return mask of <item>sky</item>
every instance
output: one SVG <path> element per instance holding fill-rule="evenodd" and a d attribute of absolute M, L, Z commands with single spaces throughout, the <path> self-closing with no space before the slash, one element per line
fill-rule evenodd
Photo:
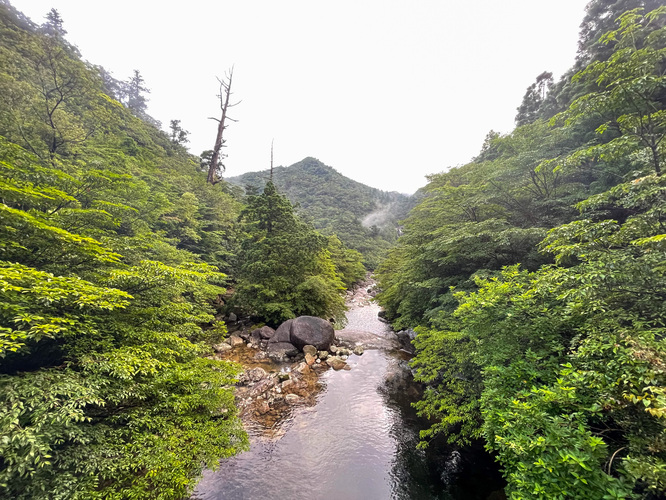
<path fill-rule="evenodd" d="M 232 98 L 240 102 L 229 115 L 235 119 L 224 134 L 227 141 L 226 177 L 269 168 L 271 144 L 274 140 L 274 164 L 287 166 L 311 156 L 355 180 L 383 190 L 411 193 L 428 182 L 425 176 L 467 163 L 478 154 L 488 131 L 507 133 L 513 129 L 515 114 L 527 87 L 546 69 L 558 79 L 574 62 L 579 27 L 587 0 L 328 0 L 190 0 L 186 2 L 146 0 L 115 0 L 111 3 L 86 0 L 10 0 L 14 6 L 40 25 L 49 9 L 56 8 L 63 19 L 68 41 L 77 46 L 85 59 L 110 71 L 118 80 L 125 80 L 138 68 L 150 91 L 147 111 L 167 128 L 171 119 L 178 119 L 189 133 L 189 151 L 195 155 L 213 147 L 218 123 L 208 117 L 219 117 L 218 80 L 233 66 Z"/>

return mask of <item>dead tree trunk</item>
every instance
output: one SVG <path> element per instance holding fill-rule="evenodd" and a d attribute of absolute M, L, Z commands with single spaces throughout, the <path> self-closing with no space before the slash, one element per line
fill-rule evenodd
<path fill-rule="evenodd" d="M 274 141 L 272 139 L 271 146 L 271 152 L 270 171 L 270 181 L 272 184 L 273 180 L 273 145 Z"/>
<path fill-rule="evenodd" d="M 233 66 L 226 75 L 224 79 L 218 79 L 220 86 L 220 92 L 218 96 L 220 102 L 221 114 L 221 118 L 209 118 L 218 122 L 218 130 L 208 171 L 207 181 L 212 184 L 220 182 L 221 178 L 220 173 L 225 171 L 225 167 L 222 160 L 227 156 L 223 154 L 222 149 L 225 145 L 224 132 L 227 127 L 227 120 L 235 122 L 236 121 L 228 116 L 228 109 L 240 103 L 230 104 L 231 90 L 233 74 Z"/>

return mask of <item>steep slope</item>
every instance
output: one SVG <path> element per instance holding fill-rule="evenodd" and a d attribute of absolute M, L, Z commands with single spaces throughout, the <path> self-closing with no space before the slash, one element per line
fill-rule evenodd
<path fill-rule="evenodd" d="M 507 481 L 507 498 L 539 499 L 666 498 L 666 346 L 666 309 L 663 302 L 666 295 L 666 175 L 666 5 L 644 14 L 640 0 L 618 2 L 597 0 L 589 3 L 581 41 L 595 40 L 584 61 L 579 60 L 563 87 L 551 89 L 560 108 L 547 109 L 532 87 L 517 121 L 523 124 L 507 135 L 490 134 L 479 156 L 468 164 L 431 177 L 424 196 L 405 221 L 404 234 L 377 271 L 382 292 L 377 296 L 394 328 L 416 327 L 416 355 L 412 362 L 417 379 L 428 386 L 416 408 L 434 424 L 421 434 L 425 444 L 439 432 L 450 442 L 466 443 L 481 437 L 496 455 Z M 614 30 L 590 36 L 589 26 L 605 26 Z"/>
<path fill-rule="evenodd" d="M 197 160 L 136 112 L 112 97 L 99 69 L 83 62 L 65 38 L 61 18 L 52 10 L 45 25 L 37 26 L 0 0 L 0 263 L 0 470 L 0 497 L 19 499 L 54 498 L 84 499 L 119 498 L 183 498 L 205 467 L 244 448 L 247 440 L 236 412 L 230 387 L 237 371 L 232 365 L 205 357 L 211 352 L 206 343 L 218 342 L 225 325 L 203 329 L 216 320 L 211 298 L 224 293 L 225 275 L 217 270 L 230 260 L 240 206 L 221 184 L 209 186 Z"/>

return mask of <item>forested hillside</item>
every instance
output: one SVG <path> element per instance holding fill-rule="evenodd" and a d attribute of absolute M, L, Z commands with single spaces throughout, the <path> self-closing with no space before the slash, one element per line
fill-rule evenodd
<path fill-rule="evenodd" d="M 247 438 L 236 415 L 232 389 L 238 366 L 212 359 L 210 346 L 227 333 L 219 309 L 228 282 L 239 290 L 234 299 L 236 310 L 271 324 L 303 313 L 339 319 L 345 305 L 341 293 L 365 272 L 358 253 L 347 249 L 335 236 L 324 237 L 296 216 L 292 205 L 269 183 L 263 193 L 244 198 L 226 182 L 208 183 L 199 157 L 188 154 L 176 126 L 170 135 L 159 130 L 146 111 L 146 90 L 138 70 L 125 82 L 112 78 L 103 68 L 81 61 L 77 49 L 67 42 L 64 20 L 52 9 L 43 25 L 34 24 L 2 0 L 0 6 L 0 322 L 0 497 L 4 498 L 183 498 L 204 469 L 247 447 Z M 289 285 L 295 278 L 300 286 L 294 290 Z"/>
<path fill-rule="evenodd" d="M 666 352 L 664 345 L 666 282 L 666 183 L 663 176 L 666 143 L 666 8 L 659 2 L 593 0 L 587 7 L 576 65 L 557 84 L 546 71 L 528 89 L 516 117 L 517 128 L 507 136 L 490 132 L 480 153 L 470 164 L 431 176 L 423 199 L 405 220 L 405 232 L 378 271 L 382 291 L 379 299 L 396 328 L 416 327 L 416 375 L 428 388 L 417 408 L 434 423 L 422 436 L 424 446 L 438 432 L 457 444 L 484 437 L 488 449 L 496 453 L 508 483 L 507 492 L 511 499 L 665 498 L 666 486 Z"/>
<path fill-rule="evenodd" d="M 273 171 L 273 182 L 298 208 L 299 213 L 312 221 L 315 227 L 324 234 L 336 234 L 345 245 L 363 254 L 365 264 L 370 268 L 376 267 L 380 258 L 397 239 L 400 221 L 405 217 L 414 203 L 414 198 L 397 192 L 385 192 L 354 181 L 342 175 L 332 168 L 313 158 L 308 158 L 288 167 L 276 167 Z M 262 190 L 271 175 L 269 170 L 258 172 L 251 172 L 227 179 L 231 183 L 243 187 L 249 186 Z"/>

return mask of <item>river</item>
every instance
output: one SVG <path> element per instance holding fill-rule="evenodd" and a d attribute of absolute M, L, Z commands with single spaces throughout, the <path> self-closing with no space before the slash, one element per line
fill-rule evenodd
<path fill-rule="evenodd" d="M 480 449 L 459 451 L 436 443 L 426 452 L 416 449 L 419 429 L 427 424 L 417 417 L 410 405 L 418 396 L 418 388 L 411 380 L 407 364 L 408 355 L 398 349 L 394 334 L 377 317 L 378 305 L 366 302 L 351 304 L 347 327 L 338 333 L 339 338 L 362 341 L 367 350 L 360 356 L 352 355 L 348 360 L 351 370 L 325 371 L 320 378 L 322 389 L 314 406 L 295 408 L 290 417 L 282 421 L 280 431 L 267 434 L 263 428 L 249 424 L 250 450 L 236 457 L 223 461 L 217 471 L 206 471 L 192 498 L 200 500 L 275 500 L 322 499 L 358 500 L 412 499 L 481 500 L 502 498 L 500 479 L 492 460 Z"/>

